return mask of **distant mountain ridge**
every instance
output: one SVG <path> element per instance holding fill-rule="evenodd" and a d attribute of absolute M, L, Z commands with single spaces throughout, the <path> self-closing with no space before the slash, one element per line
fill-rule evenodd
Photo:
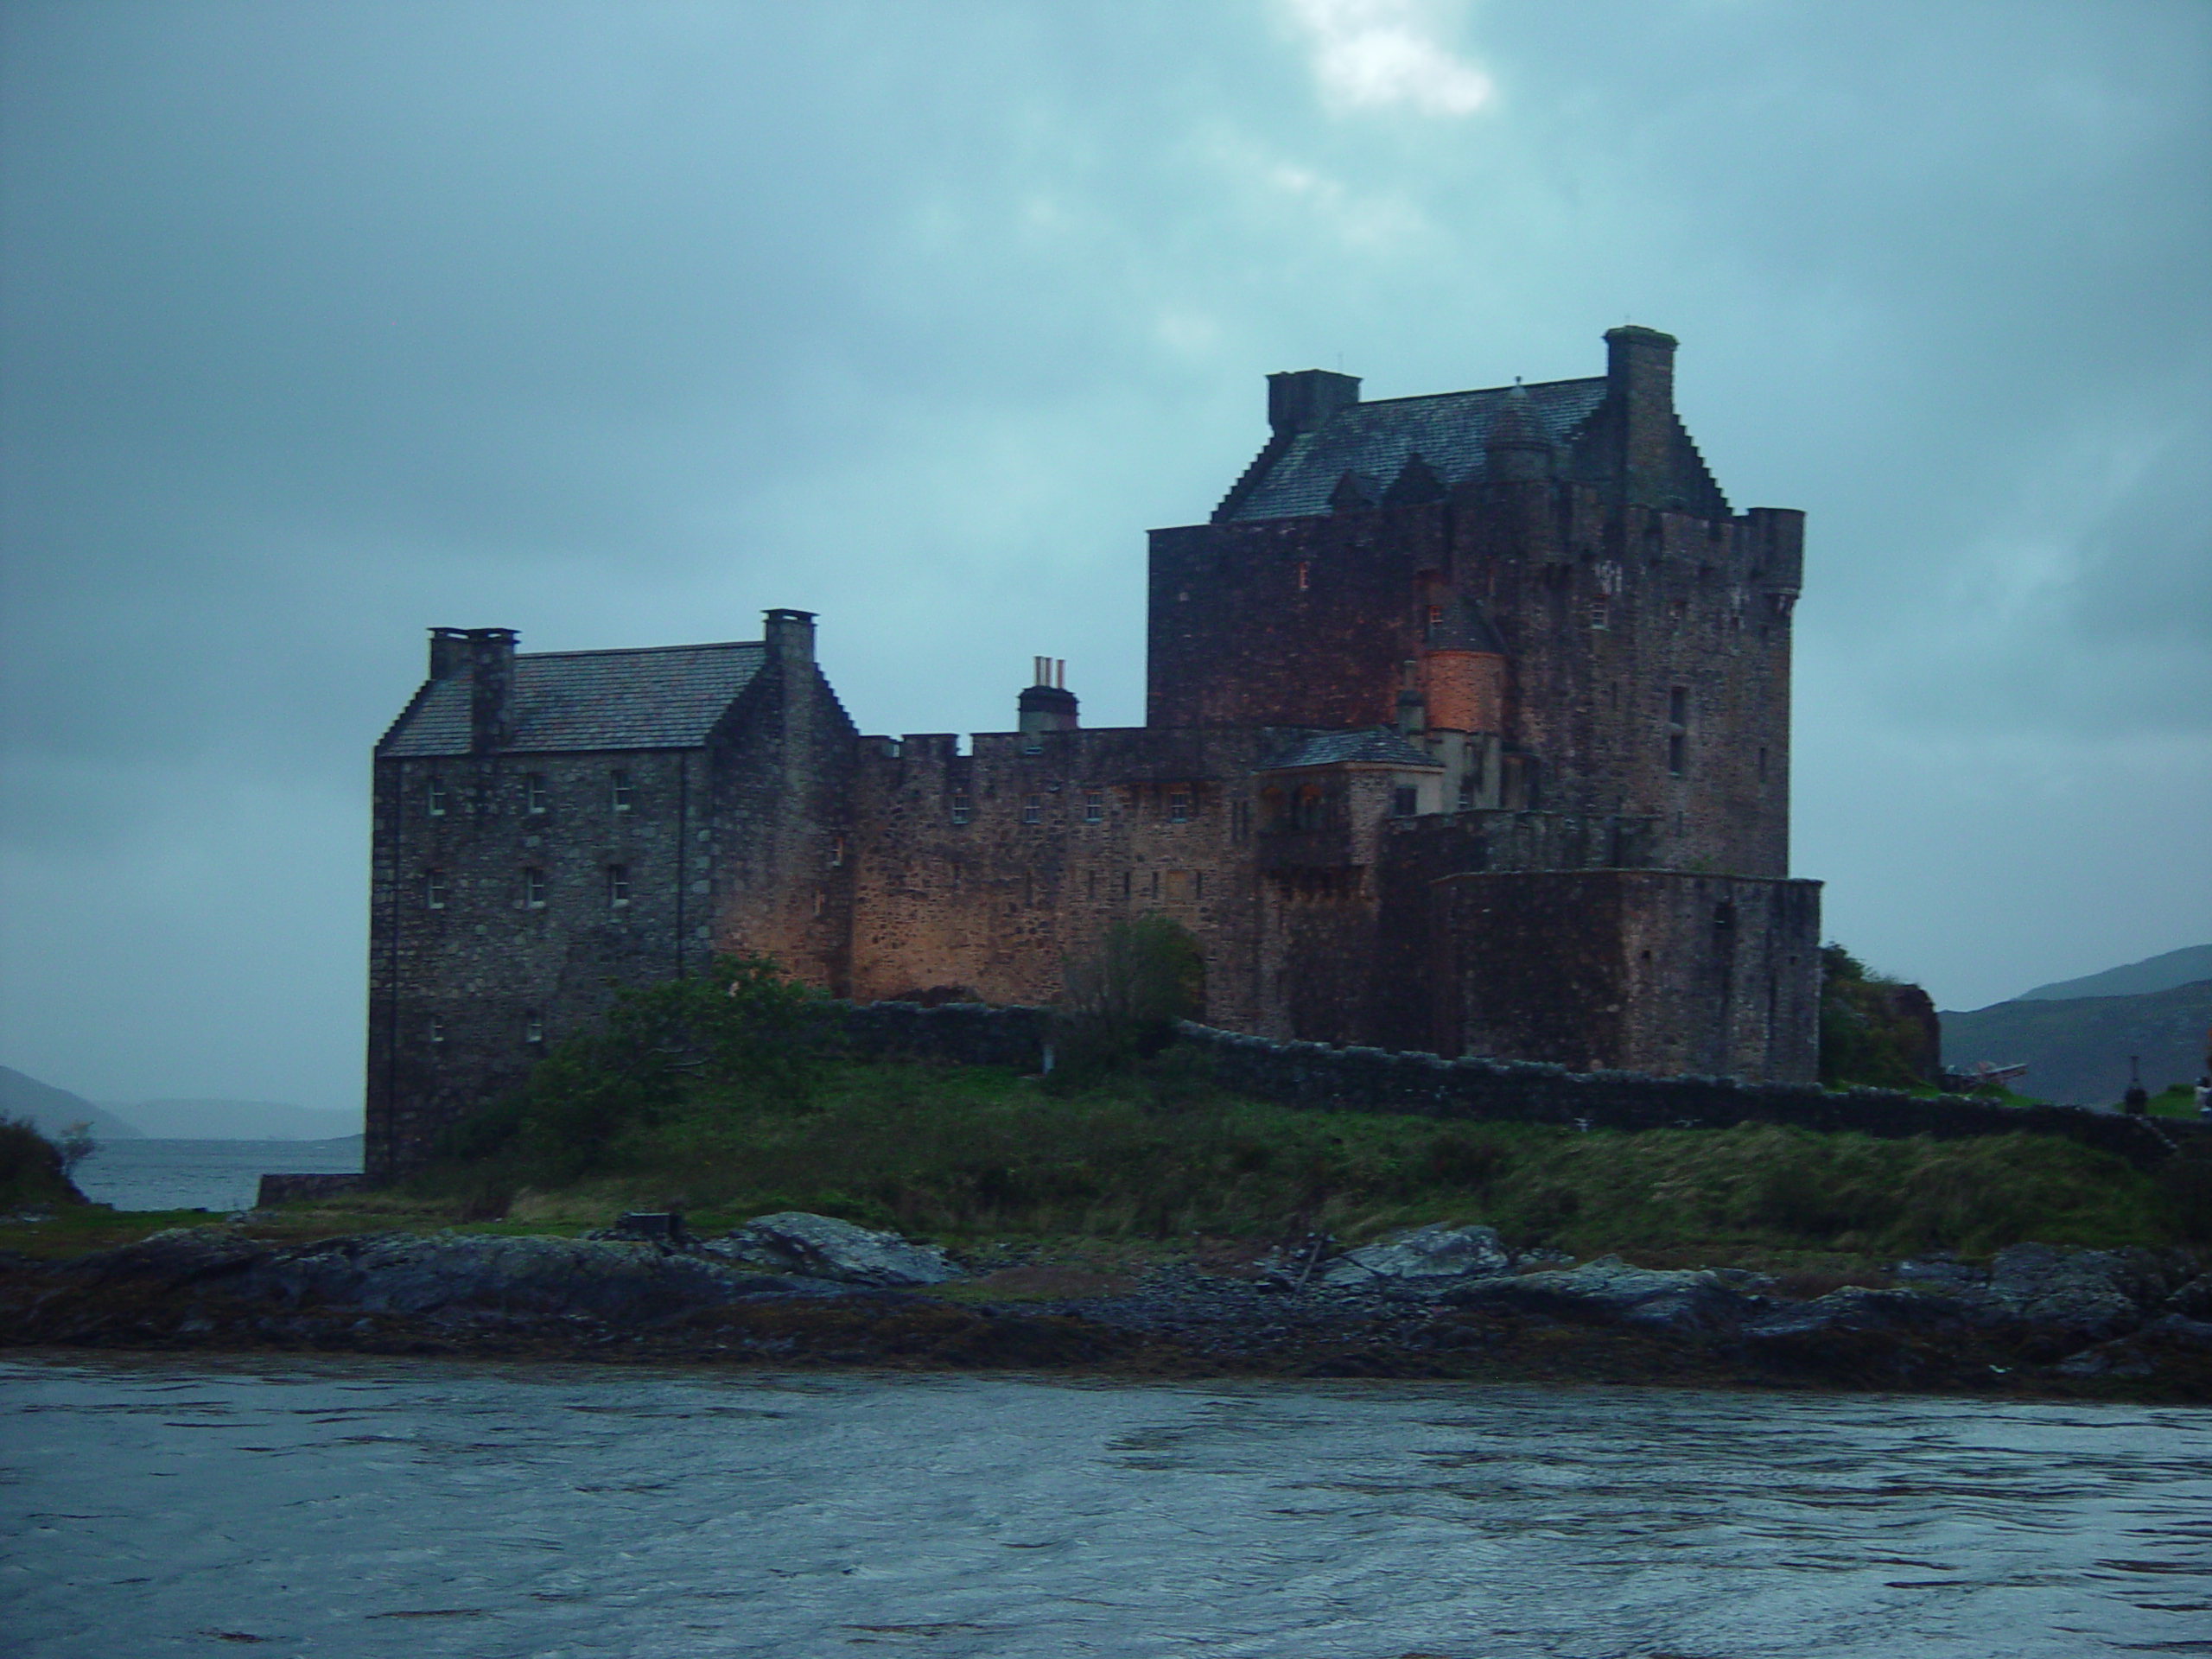
<path fill-rule="evenodd" d="M 2212 1026 L 2212 977 L 2139 995 L 2066 998 L 2024 998 L 1969 1012 L 1944 1012 L 1940 1015 L 1945 1067 L 1958 1071 L 1982 1059 L 1999 1064 L 2026 1063 L 2030 1070 L 2020 1090 L 2033 1097 L 2074 1104 L 2107 1104 L 2119 1101 L 2130 1079 L 2130 1056 L 2139 1056 L 2143 1082 L 2154 1092 L 2170 1083 L 2192 1081 L 2203 1068 L 2208 1026 Z"/>
<path fill-rule="evenodd" d="M 2012 1001 L 2051 1001 L 2137 995 L 2160 991 L 2198 981 L 2212 979 L 2212 944 L 2182 949 L 2079 978 L 2044 985 L 2021 994 Z"/>
<path fill-rule="evenodd" d="M 43 1134 L 52 1136 L 77 1123 L 88 1123 L 94 1138 L 101 1140 L 144 1139 L 143 1130 L 110 1111 L 72 1092 L 48 1084 L 11 1068 L 0 1065 L 0 1116 L 29 1121 Z"/>

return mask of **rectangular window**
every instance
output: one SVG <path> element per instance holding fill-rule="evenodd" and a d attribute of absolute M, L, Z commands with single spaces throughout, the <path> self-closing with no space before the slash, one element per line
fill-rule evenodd
<path fill-rule="evenodd" d="M 1684 775 L 1686 759 L 1686 740 L 1683 733 L 1676 732 L 1669 736 L 1669 768 L 1670 775 L 1679 778 Z"/>
<path fill-rule="evenodd" d="M 543 773 L 533 773 L 526 774 L 524 781 L 525 806 L 527 812 L 536 816 L 549 811 L 550 794 L 547 778 Z"/>
<path fill-rule="evenodd" d="M 956 791 L 951 798 L 950 816 L 951 823 L 956 825 L 963 825 L 970 822 L 971 806 L 969 796 L 965 791 Z"/>
<path fill-rule="evenodd" d="M 1459 810 L 1465 811 L 1472 810 L 1475 798 L 1475 785 L 1471 779 L 1460 782 L 1458 793 Z"/>
<path fill-rule="evenodd" d="M 1669 694 L 1669 720 L 1671 724 L 1680 727 L 1687 727 L 1687 688 L 1677 686 L 1670 689 Z"/>
<path fill-rule="evenodd" d="M 1092 823 L 1102 822 L 1104 816 L 1104 796 L 1102 791 L 1092 790 L 1085 791 L 1084 814 L 1084 822 Z"/>
<path fill-rule="evenodd" d="M 1758 778 L 1764 782 L 1768 779 L 1768 749 L 1762 746 L 1758 751 Z"/>
<path fill-rule="evenodd" d="M 1022 810 L 1022 821 L 1025 824 L 1034 825 L 1041 823 L 1043 801 L 1040 794 L 1031 794 L 1025 797 Z"/>
<path fill-rule="evenodd" d="M 1607 599 L 1601 597 L 1591 601 L 1588 610 L 1588 626 L 1594 631 L 1605 631 L 1609 629 L 1609 610 Z"/>
<path fill-rule="evenodd" d="M 610 802 L 612 810 L 617 812 L 628 812 L 632 807 L 632 791 L 631 774 L 627 770 L 616 769 L 610 773 Z"/>
<path fill-rule="evenodd" d="M 1177 823 L 1189 822 L 1192 816 L 1193 797 L 1190 791 L 1176 791 L 1170 793 L 1168 805 L 1170 821 Z"/>
<path fill-rule="evenodd" d="M 1393 793 L 1393 816 L 1403 817 L 1415 816 L 1418 809 L 1418 791 L 1415 786 L 1401 785 L 1395 788 Z"/>
<path fill-rule="evenodd" d="M 1252 810 L 1250 802 L 1238 801 L 1232 804 L 1231 815 L 1231 833 L 1233 841 L 1242 841 L 1249 835 Z"/>
<path fill-rule="evenodd" d="M 527 1046 L 542 1046 L 545 1040 L 543 1020 L 541 1012 L 533 1009 L 525 1011 L 524 1017 L 524 1040 Z"/>
<path fill-rule="evenodd" d="M 426 907 L 434 910 L 446 908 L 448 893 L 448 880 L 444 872 L 431 869 L 424 874 L 423 887 Z"/>
<path fill-rule="evenodd" d="M 1439 627 L 1444 620 L 1444 610 L 1442 605 L 1432 604 L 1427 607 L 1427 619 L 1428 626 L 1432 628 Z"/>
<path fill-rule="evenodd" d="M 616 864 L 607 868 L 607 892 L 609 906 L 617 908 L 627 906 L 630 902 L 630 883 L 629 872 L 626 865 Z"/>
<path fill-rule="evenodd" d="M 1305 562 L 1300 562 L 1295 566 L 1295 587 L 1298 591 L 1306 591 L 1310 585 L 1310 565 Z"/>
<path fill-rule="evenodd" d="M 446 816 L 448 808 L 448 792 L 442 779 L 432 774 L 426 779 L 425 796 L 427 815 L 432 817 Z"/>
<path fill-rule="evenodd" d="M 543 908 L 547 901 L 547 878 L 543 868 L 531 868 L 524 870 L 524 894 L 525 905 L 531 908 Z"/>
<path fill-rule="evenodd" d="M 834 836 L 831 840 L 829 856 L 829 866 L 833 868 L 842 868 L 845 862 L 846 854 L 846 841 L 843 836 Z"/>
<path fill-rule="evenodd" d="M 442 1017 L 430 1016 L 427 1023 L 427 1038 L 432 1045 L 442 1045 L 446 1039 L 446 1026 Z"/>
<path fill-rule="evenodd" d="M 1124 899 L 1133 898 L 1133 872 L 1125 870 L 1122 886 Z"/>

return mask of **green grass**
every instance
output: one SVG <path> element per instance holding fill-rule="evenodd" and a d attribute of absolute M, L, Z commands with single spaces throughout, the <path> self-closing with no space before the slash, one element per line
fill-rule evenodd
<path fill-rule="evenodd" d="M 899 1064 L 833 1066 L 808 1113 L 696 1099 L 650 1131 L 631 1131 L 584 1180 L 534 1188 L 497 1160 L 435 1171 L 391 1200 L 503 1220 L 501 1230 L 602 1224 L 622 1208 L 680 1208 L 705 1232 L 773 1210 L 803 1209 L 958 1243 L 1006 1238 L 1167 1243 L 1195 1234 L 1262 1240 L 1319 1227 L 1350 1243 L 1424 1223 L 1491 1223 L 1514 1243 L 1719 1263 L 1860 1262 L 1937 1248 L 1981 1255 L 2021 1240 L 2102 1245 L 2172 1243 L 2190 1230 L 2158 1184 L 2115 1158 L 2058 1138 L 2025 1135 L 1946 1141 L 1891 1141 L 1763 1125 L 1631 1134 L 1290 1109 L 1198 1089 L 1168 1108 L 1138 1078 L 1061 1096 L 1007 1071 Z"/>

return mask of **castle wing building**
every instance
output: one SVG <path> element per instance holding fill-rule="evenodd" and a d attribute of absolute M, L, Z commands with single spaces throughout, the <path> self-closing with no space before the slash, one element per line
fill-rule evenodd
<path fill-rule="evenodd" d="M 1631 327 L 1611 331 L 1603 377 L 1363 403 L 1357 378 L 1316 370 L 1268 377 L 1269 439 L 1206 522 L 1151 534 L 1147 724 L 1086 728 L 1058 664 L 1040 658 L 1011 732 L 858 736 L 813 663 L 810 616 L 773 610 L 760 643 L 520 656 L 506 630 L 435 631 L 430 677 L 378 750 L 370 1080 L 371 1169 L 387 1173 L 421 1160 L 444 1122 L 515 1084 L 545 1042 L 597 1016 L 613 983 L 693 971 L 717 950 L 766 951 L 810 982 L 851 997 L 1044 1002 L 1116 919 L 1159 912 L 1189 928 L 1206 960 L 1208 1020 L 1261 1035 L 1553 1061 L 1573 1066 L 1809 1081 L 1816 1062 L 1819 884 L 1788 877 L 1790 634 L 1802 568 L 1802 514 L 1730 506 L 1674 410 L 1672 338 Z"/>

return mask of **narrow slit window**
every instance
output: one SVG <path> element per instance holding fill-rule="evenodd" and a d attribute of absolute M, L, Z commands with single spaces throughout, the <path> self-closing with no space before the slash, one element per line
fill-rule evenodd
<path fill-rule="evenodd" d="M 443 780 L 436 775 L 431 775 L 426 779 L 425 792 L 426 814 L 433 817 L 446 816 L 448 809 L 448 791 Z"/>
<path fill-rule="evenodd" d="M 423 881 L 424 901 L 427 908 L 436 910 L 447 907 L 448 894 L 448 881 L 444 872 L 437 870 L 425 872 Z"/>
<path fill-rule="evenodd" d="M 610 806 L 614 812 L 627 812 L 632 810 L 633 795 L 632 776 L 628 770 L 618 769 L 610 773 Z"/>
<path fill-rule="evenodd" d="M 1294 582 L 1295 589 L 1301 592 L 1308 590 L 1310 584 L 1310 563 L 1300 561 L 1294 565 Z"/>
<path fill-rule="evenodd" d="M 1678 732 L 1669 734 L 1668 750 L 1669 775 L 1678 778 L 1684 776 L 1686 763 L 1686 739 L 1682 733 Z"/>
<path fill-rule="evenodd" d="M 534 772 L 526 775 L 524 781 L 525 808 L 528 814 L 543 815 L 550 810 L 550 794 L 546 775 Z"/>
<path fill-rule="evenodd" d="M 845 837 L 841 835 L 831 837 L 828 864 L 833 868 L 842 868 L 846 860 L 847 849 Z"/>
<path fill-rule="evenodd" d="M 626 908 L 631 902 L 630 873 L 626 865 L 614 864 L 607 867 L 606 884 L 608 905 L 613 908 Z"/>
<path fill-rule="evenodd" d="M 1670 688 L 1669 695 L 1669 720 L 1670 724 L 1679 727 L 1687 727 L 1687 688 L 1677 686 Z"/>
<path fill-rule="evenodd" d="M 532 908 L 543 908 L 547 902 L 547 877 L 543 868 L 531 868 L 524 871 L 524 897 L 526 906 Z"/>

